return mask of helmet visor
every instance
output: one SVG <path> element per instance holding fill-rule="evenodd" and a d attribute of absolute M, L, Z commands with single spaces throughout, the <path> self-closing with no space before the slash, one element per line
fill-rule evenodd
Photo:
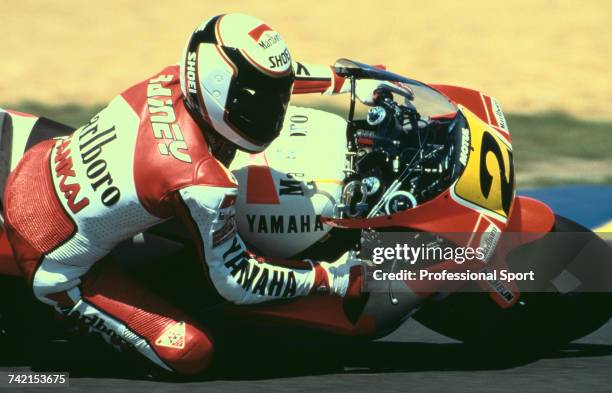
<path fill-rule="evenodd" d="M 254 84 L 250 86 L 239 81 L 230 89 L 227 101 L 227 121 L 246 139 L 252 143 L 262 146 L 266 146 L 278 136 L 282 127 L 286 110 L 290 99 L 293 80 L 292 76 L 283 82 L 277 80 L 274 87 L 261 87 Z"/>

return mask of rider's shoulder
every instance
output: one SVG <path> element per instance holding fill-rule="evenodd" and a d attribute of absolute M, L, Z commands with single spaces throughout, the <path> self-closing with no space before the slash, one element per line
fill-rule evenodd
<path fill-rule="evenodd" d="M 233 189 L 237 187 L 235 179 L 229 170 L 222 164 L 208 151 L 202 151 L 197 157 L 193 156 L 193 161 L 189 164 L 179 162 L 168 157 L 152 154 L 144 162 L 136 163 L 134 172 L 136 187 L 138 196 L 144 207 L 155 215 L 162 217 L 171 215 L 172 195 L 183 189 L 202 186 L 216 188 Z"/>
<path fill-rule="evenodd" d="M 197 186 L 206 186 L 224 188 L 237 188 L 237 182 L 233 174 L 220 162 L 211 154 L 201 158 L 197 165 L 196 164 L 192 185 Z"/>
<path fill-rule="evenodd" d="M 124 98 L 130 105 L 144 104 L 148 98 L 180 95 L 180 79 L 179 74 L 180 70 L 178 65 L 169 65 L 158 72 L 141 81 L 137 82 L 120 93 L 120 96 Z"/>

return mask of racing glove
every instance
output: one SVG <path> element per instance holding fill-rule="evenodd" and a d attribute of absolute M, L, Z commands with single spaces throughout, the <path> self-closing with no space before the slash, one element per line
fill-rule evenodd
<path fill-rule="evenodd" d="M 363 261 L 357 257 L 355 251 L 349 251 L 344 254 L 336 261 L 331 263 L 327 262 L 318 262 L 315 266 L 316 275 L 313 290 L 317 293 L 328 293 L 337 295 L 346 298 L 352 298 L 357 297 L 361 294 L 361 290 L 363 275 Z"/>

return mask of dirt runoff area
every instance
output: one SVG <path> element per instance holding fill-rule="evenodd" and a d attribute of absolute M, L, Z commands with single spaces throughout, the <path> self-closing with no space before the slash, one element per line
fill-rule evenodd
<path fill-rule="evenodd" d="M 609 87 L 612 52 L 612 29 L 608 19 L 612 12 L 612 2 L 605 0 L 569 1 L 521 0 L 505 2 L 487 0 L 410 2 L 406 1 L 320 1 L 288 0 L 283 2 L 182 0 L 152 2 L 143 0 L 91 2 L 72 0 L 49 2 L 30 0 L 3 0 L 1 10 L 0 103 L 12 103 L 27 100 L 56 104 L 67 103 L 103 103 L 127 86 L 156 72 L 162 67 L 179 59 L 186 37 L 201 20 L 220 13 L 240 11 L 258 16 L 280 31 L 288 43 L 294 58 L 305 62 L 331 64 L 337 57 L 349 57 L 376 64 L 384 63 L 391 69 L 427 82 L 457 84 L 483 90 L 497 96 L 507 112 L 529 112 L 562 110 L 583 118 L 612 118 L 612 91 Z"/>

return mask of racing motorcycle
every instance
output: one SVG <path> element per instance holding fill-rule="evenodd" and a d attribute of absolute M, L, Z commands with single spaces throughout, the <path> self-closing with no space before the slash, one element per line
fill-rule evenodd
<path fill-rule="evenodd" d="M 541 271 L 545 278 L 525 290 L 514 284 L 495 280 L 461 283 L 453 288 L 416 288 L 406 281 L 390 281 L 377 290 L 365 291 L 360 298 L 347 300 L 332 296 L 313 296 L 267 304 L 244 306 L 201 304 L 202 294 L 194 295 L 201 276 L 195 269 L 196 249 L 175 221 L 167 222 L 118 246 L 112 257 L 129 270 L 137 265 L 141 279 L 221 333 L 230 326 L 257 331 L 281 330 L 287 334 L 315 334 L 320 336 L 367 340 L 384 337 L 411 317 L 437 332 L 470 344 L 545 347 L 557 346 L 586 335 L 603 325 L 612 315 L 612 299 L 608 292 L 586 292 L 593 280 L 612 277 L 612 250 L 596 234 L 568 219 L 555 214 L 545 203 L 515 194 L 512 140 L 500 103 L 487 94 L 464 87 L 425 83 L 351 60 L 341 59 L 334 65 L 337 73 L 351 81 L 347 118 L 319 109 L 290 106 L 280 135 L 263 154 L 237 153 L 230 169 L 239 182 L 236 219 L 240 235 L 258 255 L 283 258 L 307 258 L 332 261 L 350 249 L 359 252 L 365 240 L 387 233 L 399 234 L 406 241 L 449 243 L 461 246 L 484 245 L 488 259 L 510 267 L 520 265 Z M 2 298 L 21 299 L 0 308 L 2 335 L 6 338 L 24 329 L 22 321 L 50 314 L 48 307 L 36 304 L 20 280 L 7 243 L 0 245 L 0 271 L 3 275 Z M 373 104 L 365 111 L 357 107 L 356 85 L 365 78 L 380 81 Z M 46 120 L 51 135 L 65 135 L 72 131 L 68 126 Z M 428 268 L 448 267 L 448 261 L 439 261 Z M 498 240 L 505 233 L 514 234 L 508 243 Z M 168 277 L 180 277 L 175 286 L 168 284 Z M 15 166 L 15 152 L 8 162 L 8 167 Z M 2 148 L 5 156 L 6 134 L 4 130 Z"/>

